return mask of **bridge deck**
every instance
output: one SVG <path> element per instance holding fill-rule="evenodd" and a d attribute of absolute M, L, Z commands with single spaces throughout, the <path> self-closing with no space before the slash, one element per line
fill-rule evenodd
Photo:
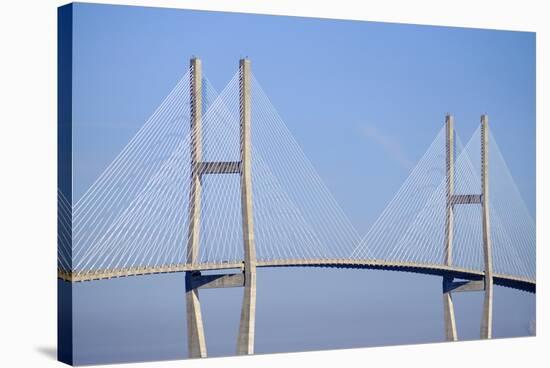
<path fill-rule="evenodd" d="M 449 276 L 469 280 L 483 280 L 484 272 L 459 267 L 436 264 L 425 264 L 406 262 L 363 259 L 354 260 L 346 259 L 288 259 L 286 260 L 279 260 L 257 261 L 257 267 L 322 267 L 376 269 L 394 271 L 409 272 L 442 276 Z M 71 282 L 79 282 L 133 276 L 166 273 L 235 269 L 243 269 L 243 262 L 226 262 L 222 263 L 178 264 L 149 267 L 134 267 L 92 271 L 74 272 L 74 273 L 58 270 L 58 278 Z M 494 273 L 493 278 L 495 284 L 534 293 L 536 289 L 536 281 L 528 278 Z"/>

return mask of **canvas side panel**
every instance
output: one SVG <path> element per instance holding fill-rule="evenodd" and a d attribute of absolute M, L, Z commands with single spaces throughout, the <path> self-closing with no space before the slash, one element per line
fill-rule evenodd
<path fill-rule="evenodd" d="M 73 32 L 73 5 L 69 4 L 58 8 L 58 270 L 70 272 L 72 268 L 72 74 Z M 72 283 L 62 280 L 58 278 L 58 337 L 57 341 L 58 361 L 73 365 L 73 322 Z"/>

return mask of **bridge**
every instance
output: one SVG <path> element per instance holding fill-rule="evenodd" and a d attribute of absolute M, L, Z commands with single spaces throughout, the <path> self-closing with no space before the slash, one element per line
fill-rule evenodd
<path fill-rule="evenodd" d="M 187 312 L 188 346 L 190 357 L 206 357 L 207 351 L 198 290 L 231 287 L 244 287 L 237 354 L 252 354 L 254 350 L 257 267 L 321 267 L 333 269 L 350 268 L 419 273 L 441 277 L 446 340 L 457 340 L 453 292 L 484 292 L 480 338 L 492 338 L 493 286 L 508 287 L 532 293 L 536 291 L 535 266 L 535 223 L 525 205 L 500 149 L 489 127 L 488 115 L 482 115 L 478 129 L 464 145 L 456 134 L 454 117 L 447 113 L 444 125 L 394 197 L 365 236 L 360 236 L 326 186 L 275 108 L 252 72 L 250 59 L 240 59 L 238 71 L 219 94 L 203 74 L 201 59 L 192 58 L 189 69 L 142 127 L 78 201 L 72 202 L 73 194 L 58 190 L 58 277 L 68 282 L 103 282 L 107 279 L 184 271 Z M 355 162 L 350 162 L 351 170 L 369 170 Z"/>

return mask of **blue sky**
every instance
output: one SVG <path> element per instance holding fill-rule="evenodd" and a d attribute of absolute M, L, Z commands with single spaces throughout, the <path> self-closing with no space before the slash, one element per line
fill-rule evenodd
<path fill-rule="evenodd" d="M 205 73 L 219 91 L 236 71 L 239 58 L 247 56 L 253 61 L 253 70 L 278 111 L 333 194 L 360 233 L 366 233 L 440 129 L 447 111 L 455 116 L 457 133 L 465 142 L 478 126 L 481 113 L 489 113 L 492 129 L 533 217 L 535 205 L 535 33 L 530 33 L 331 20 L 131 7 L 79 4 L 75 8 L 74 35 L 74 193 L 77 200 L 141 126 L 187 69 L 191 55 L 201 56 Z M 258 352 L 282 351 L 440 341 L 442 337 L 441 279 L 433 277 L 382 272 L 307 270 L 262 270 L 258 278 Z M 185 357 L 183 275 L 168 275 L 76 285 L 77 329 L 77 355 L 86 362 Z M 212 356 L 234 353 L 241 290 L 228 290 L 203 293 L 207 337 Z M 497 289 L 495 304 L 495 336 L 526 335 L 529 321 L 534 318 L 534 296 L 506 289 Z M 481 293 L 456 297 L 458 324 L 463 338 L 477 338 L 481 306 Z M 343 299 L 345 316 L 342 320 L 330 313 L 342 304 L 334 301 Z M 109 355 L 105 340 L 120 348 Z M 133 302 L 135 298 L 149 301 L 142 307 Z"/>

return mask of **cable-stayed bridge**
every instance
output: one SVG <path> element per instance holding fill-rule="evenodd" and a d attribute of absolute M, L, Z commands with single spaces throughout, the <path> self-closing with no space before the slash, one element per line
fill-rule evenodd
<path fill-rule="evenodd" d="M 78 201 L 72 201 L 72 193 L 58 192 L 58 277 L 71 283 L 170 272 L 185 272 L 189 355 L 196 358 L 207 355 L 198 290 L 205 288 L 244 287 L 243 301 L 237 351 L 241 354 L 253 354 L 257 267 L 313 267 L 376 269 L 419 273 L 441 276 L 446 336 L 448 340 L 457 340 L 452 292 L 479 291 L 485 294 L 480 333 L 482 338 L 491 338 L 493 286 L 499 285 L 535 293 L 535 222 L 528 211 L 489 126 L 488 116 L 482 115 L 478 130 L 463 144 L 455 133 L 453 116 L 447 115 L 443 127 L 394 197 L 365 236 L 361 237 L 329 191 L 275 109 L 253 73 L 248 59 L 241 59 L 237 73 L 219 94 L 203 74 L 200 59 L 193 58 L 189 69 L 148 120 Z"/>

